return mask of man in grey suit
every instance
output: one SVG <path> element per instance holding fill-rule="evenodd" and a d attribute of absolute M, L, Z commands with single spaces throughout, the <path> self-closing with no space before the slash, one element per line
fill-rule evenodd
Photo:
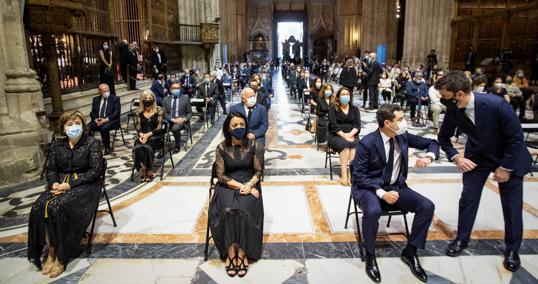
<path fill-rule="evenodd" d="M 204 75 L 204 79 L 203 83 L 198 86 L 198 98 L 204 98 L 206 103 L 207 107 L 210 111 L 211 122 L 214 123 L 214 120 L 216 108 L 216 104 L 218 100 L 219 93 L 217 84 L 211 82 L 210 75 L 206 73 Z M 202 111 L 201 108 L 197 108 L 198 113 Z"/>
<path fill-rule="evenodd" d="M 173 133 L 176 142 L 175 144 L 174 153 L 180 152 L 181 131 L 187 127 L 185 126 L 189 123 L 192 116 L 191 104 L 189 96 L 186 94 L 182 94 L 181 82 L 177 81 L 172 81 L 170 88 L 172 96 L 168 96 L 164 98 L 163 105 L 164 113 L 164 117 L 170 124 L 172 133 Z"/>

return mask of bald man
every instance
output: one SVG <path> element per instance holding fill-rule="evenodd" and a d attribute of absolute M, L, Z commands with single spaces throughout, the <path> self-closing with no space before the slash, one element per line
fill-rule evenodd
<path fill-rule="evenodd" d="M 259 145 L 260 149 L 263 149 L 265 145 L 265 135 L 268 128 L 268 111 L 263 105 L 256 103 L 256 94 L 254 90 L 247 87 L 241 92 L 242 102 L 232 106 L 230 109 L 230 112 L 236 112 L 241 113 L 248 119 L 249 132 L 246 136 L 251 140 L 255 140 Z"/>
<path fill-rule="evenodd" d="M 88 124 L 88 130 L 92 133 L 95 131 L 100 131 L 102 142 L 105 149 L 105 154 L 107 155 L 111 153 L 110 136 L 110 130 L 120 129 L 120 122 L 121 106 L 119 97 L 110 93 L 109 86 L 103 83 L 98 86 L 99 95 L 93 98 L 92 109 L 90 114 L 91 120 Z"/>

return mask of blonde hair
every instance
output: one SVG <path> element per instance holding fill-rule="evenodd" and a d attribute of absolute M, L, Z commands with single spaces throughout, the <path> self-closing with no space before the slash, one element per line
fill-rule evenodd
<path fill-rule="evenodd" d="M 152 112 L 157 112 L 157 105 L 156 98 L 152 91 L 148 89 L 149 90 L 143 90 L 145 91 L 141 92 L 139 100 L 139 106 L 137 111 L 139 114 L 144 112 L 145 107 L 144 107 L 143 103 L 144 99 L 147 95 L 151 95 L 153 100 L 153 104 L 151 108 Z"/>
<path fill-rule="evenodd" d="M 64 127 L 67 122 L 76 119 L 77 117 L 81 120 L 84 132 L 85 130 L 86 132 L 86 121 L 84 116 L 80 111 L 76 110 L 71 110 L 63 113 L 60 117 L 58 121 L 58 126 L 59 132 L 63 134 L 65 131 Z"/>

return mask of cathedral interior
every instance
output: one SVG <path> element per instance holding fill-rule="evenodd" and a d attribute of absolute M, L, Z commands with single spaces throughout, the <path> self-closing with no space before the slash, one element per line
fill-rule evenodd
<path fill-rule="evenodd" d="M 37 0 L 0 0 L 0 283 L 373 283 L 538 283 L 538 177 L 538 41 L 538 0 Z M 394 205 L 387 200 L 390 186 L 398 183 L 432 205 L 432 215 L 424 222 L 424 206 L 407 207 L 404 191 Z M 372 155 L 382 155 L 382 185 L 363 190 L 364 176 L 375 176 Z M 473 112 L 469 125 L 451 116 L 457 109 Z M 382 115 L 403 113 L 398 132 L 385 123 L 395 118 Z M 363 191 L 382 207 L 374 217 Z M 368 152 L 371 136 L 379 135 L 378 151 Z M 463 88 L 448 79 L 457 78 L 467 77 Z M 465 96 L 473 98 L 467 107 L 459 107 Z M 476 163 L 474 169 L 464 171 L 464 162 Z M 484 173 L 482 183 L 474 182 L 477 172 Z M 498 109 L 483 112 L 488 101 Z M 345 110 L 356 111 L 351 123 Z M 402 134 L 410 142 L 404 148 Z M 240 119 L 245 125 L 233 126 Z"/>

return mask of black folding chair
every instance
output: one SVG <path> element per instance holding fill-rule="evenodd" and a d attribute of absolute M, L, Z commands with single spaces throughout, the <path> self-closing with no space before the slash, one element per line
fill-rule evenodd
<path fill-rule="evenodd" d="M 45 161 L 40 176 L 40 180 L 42 180 L 43 179 L 47 169 L 49 158 L 50 152 L 56 139 L 56 133 L 53 133 L 51 140 L 47 144 L 44 150 L 45 156 Z"/>
<path fill-rule="evenodd" d="M 136 110 L 140 105 L 140 101 L 139 98 L 133 98 L 131 101 L 130 106 L 130 110 L 128 114 L 127 115 L 128 119 L 127 120 L 126 131 L 128 134 L 129 128 L 129 124 L 132 119 L 133 128 L 134 126 L 135 128 L 136 115 L 137 117 Z"/>
<path fill-rule="evenodd" d="M 159 150 L 154 153 L 155 159 L 161 159 L 160 174 L 160 180 L 162 180 L 164 175 L 164 168 L 166 161 L 166 154 L 168 154 L 170 160 L 173 168 L 175 168 L 174 159 L 173 161 L 172 153 L 171 148 L 172 150 L 172 143 L 169 131 L 170 127 L 169 128 L 169 123 L 165 120 L 163 120 L 161 128 L 161 132 L 163 133 L 162 145 Z M 135 168 L 134 161 L 134 153 L 133 155 L 133 164 L 132 166 L 130 180 L 133 181 Z M 134 137 L 135 140 L 138 139 L 138 135 Z M 161 158 L 158 157 L 160 153 Z"/>
<path fill-rule="evenodd" d="M 209 193 L 208 214 L 206 232 L 205 244 L 204 253 L 204 261 L 207 261 L 208 259 L 209 242 L 212 237 L 210 234 L 209 221 L 209 204 L 211 204 L 212 199 L 215 188 L 216 182 L 215 183 L 216 175 L 216 166 L 215 161 L 212 165 L 211 175 L 210 182 Z"/>
<path fill-rule="evenodd" d="M 355 215 L 355 218 L 357 230 L 359 251 L 361 261 L 364 261 L 364 251 L 359 219 L 359 214 L 363 214 L 362 206 L 359 201 L 357 204 L 353 198 L 352 193 L 350 193 L 347 212 L 346 217 L 344 228 L 347 229 L 348 225 L 349 218 L 351 215 Z M 400 209 L 392 205 L 381 202 L 382 206 L 381 205 L 382 212 L 381 217 L 388 216 L 387 227 L 390 227 L 391 220 L 392 216 L 396 216 L 399 215 L 403 216 L 405 228 L 405 233 L 394 233 L 397 234 L 404 234 L 409 239 L 409 231 L 407 219 L 407 212 Z M 352 201 L 354 206 L 354 211 L 351 211 L 351 207 Z M 350 171 L 353 172 L 353 167 L 354 166 L 350 165 Z"/>
<path fill-rule="evenodd" d="M 117 225 L 107 193 L 106 189 L 105 180 L 107 165 L 107 161 L 103 157 L 103 171 L 100 177 L 101 185 L 101 197 L 105 198 L 108 208 L 107 210 L 98 210 L 99 204 L 96 206 L 91 224 L 91 228 L 89 234 L 87 231 L 86 233 L 88 240 L 86 251 L 88 256 L 91 254 L 93 235 L 96 218 L 98 212 L 106 212 L 110 214 L 114 227 L 117 227 Z"/>
<path fill-rule="evenodd" d="M 111 147 L 111 151 L 114 151 L 114 148 L 118 130 L 120 131 L 121 136 L 124 146 L 128 145 L 127 144 L 124 137 L 123 131 L 121 127 L 121 125 L 118 125 L 110 129 L 110 131 L 114 131 L 114 132 L 112 136 Z M 95 132 L 99 132 L 97 131 L 92 131 L 88 134 L 93 137 Z"/>

